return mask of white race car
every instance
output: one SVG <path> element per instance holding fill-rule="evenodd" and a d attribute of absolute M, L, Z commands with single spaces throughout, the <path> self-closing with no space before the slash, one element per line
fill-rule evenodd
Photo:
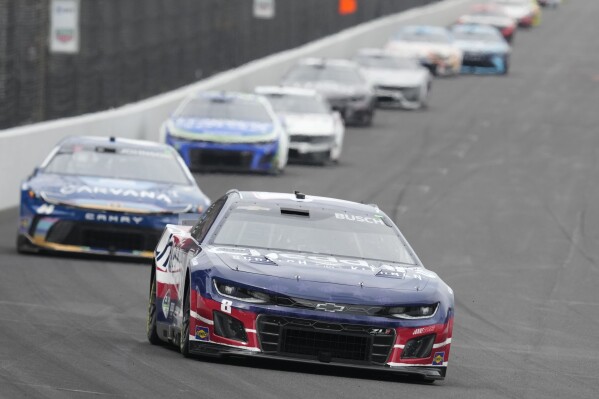
<path fill-rule="evenodd" d="M 289 135 L 289 159 L 294 160 L 310 161 L 325 164 L 329 162 L 337 162 L 341 155 L 345 129 L 340 113 L 332 110 L 326 99 L 314 90 L 291 87 L 273 86 L 256 87 L 255 92 L 268 98 L 273 108 L 283 123 Z"/>
<path fill-rule="evenodd" d="M 456 75 L 460 73 L 462 62 L 463 53 L 454 43 L 451 35 L 447 29 L 439 26 L 418 25 L 404 27 L 393 35 L 389 40 L 384 49 L 400 57 L 414 57 L 419 59 L 422 65 L 430 69 L 431 73 L 435 75 Z"/>
<path fill-rule="evenodd" d="M 432 86 L 432 76 L 429 70 L 421 65 L 416 58 L 401 58 L 380 49 L 361 49 L 353 59 L 362 67 L 363 72 L 375 88 L 378 104 L 398 105 L 406 109 L 418 109 L 426 107 L 430 90 Z"/>

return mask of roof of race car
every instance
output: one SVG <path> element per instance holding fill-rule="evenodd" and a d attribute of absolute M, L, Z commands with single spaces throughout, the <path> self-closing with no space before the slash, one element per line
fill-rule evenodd
<path fill-rule="evenodd" d="M 234 192 L 238 194 L 240 198 L 240 202 L 249 203 L 270 203 L 275 202 L 281 205 L 291 206 L 300 204 L 307 207 L 325 206 L 367 212 L 381 212 L 376 204 L 363 204 L 351 201 L 326 197 L 314 196 L 297 192 L 296 194 L 292 193 L 265 192 L 245 191 L 231 190 L 230 193 Z"/>
<path fill-rule="evenodd" d="M 122 148 L 134 148 L 157 149 L 173 149 L 168 145 L 161 143 L 143 140 L 130 139 L 111 136 L 112 137 L 88 136 L 70 136 L 65 138 L 58 143 L 58 147 L 69 145 L 110 145 L 111 147 Z"/>
<path fill-rule="evenodd" d="M 319 95 L 317 91 L 312 89 L 302 88 L 287 86 L 259 86 L 255 88 L 255 93 L 262 95 L 282 95 L 305 96 L 309 96 L 311 97 Z"/>
<path fill-rule="evenodd" d="M 231 102 L 237 99 L 249 101 L 254 101 L 263 103 L 269 103 L 261 95 L 249 93 L 242 92 L 228 91 L 199 91 L 192 94 L 191 97 L 194 98 L 208 99 L 208 100 L 224 102 Z"/>

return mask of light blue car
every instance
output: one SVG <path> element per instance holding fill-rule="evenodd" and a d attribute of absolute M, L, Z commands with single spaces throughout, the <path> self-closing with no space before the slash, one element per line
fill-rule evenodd
<path fill-rule="evenodd" d="M 511 48 L 498 29 L 494 27 L 486 25 L 470 24 L 460 24 L 452 27 L 451 32 L 454 38 L 454 44 L 464 52 L 461 73 L 488 74 L 501 74 L 505 75 L 509 72 Z"/>

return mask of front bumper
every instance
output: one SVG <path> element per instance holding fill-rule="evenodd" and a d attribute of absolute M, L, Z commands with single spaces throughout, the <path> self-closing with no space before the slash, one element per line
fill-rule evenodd
<path fill-rule="evenodd" d="M 176 148 L 186 163 L 192 171 L 237 171 L 260 172 L 269 172 L 277 168 L 279 145 L 278 141 L 268 142 L 246 143 L 221 143 L 183 140 L 167 135 L 166 142 Z"/>
<path fill-rule="evenodd" d="M 296 134 L 290 133 L 289 154 L 289 159 L 314 159 L 320 157 L 325 158 L 329 158 L 331 152 L 336 148 L 336 138 L 334 134 L 318 135 L 308 135 Z"/>
<path fill-rule="evenodd" d="M 453 323 L 452 311 L 442 323 L 427 324 L 424 320 L 398 321 L 377 317 L 360 317 L 313 310 L 308 310 L 278 306 L 250 306 L 242 303 L 205 297 L 192 289 L 191 301 L 193 313 L 190 322 L 190 350 L 197 354 L 217 356 L 236 355 L 253 356 L 312 363 L 321 363 L 339 366 L 385 370 L 407 375 L 414 375 L 431 380 L 444 379 L 448 363 Z M 237 333 L 241 338 L 226 337 L 222 325 L 223 316 L 238 326 Z M 420 340 L 428 341 L 429 349 L 421 352 L 422 357 L 406 356 L 412 349 L 414 342 Z M 158 285 L 158 294 L 168 292 L 168 287 Z M 157 298 L 157 307 L 162 303 Z M 168 322 L 159 318 L 158 322 Z"/>
<path fill-rule="evenodd" d="M 420 86 L 406 87 L 401 87 L 382 85 L 380 85 L 375 88 L 375 93 L 377 97 L 377 101 L 379 105 L 386 104 L 398 105 L 403 108 L 410 109 L 414 109 L 420 107 L 424 99 L 421 96 L 422 90 Z"/>
<path fill-rule="evenodd" d="M 470 73 L 479 74 L 503 74 L 507 72 L 508 64 L 508 60 L 507 55 L 503 54 L 488 53 L 482 52 L 466 52 L 464 55 L 461 71 L 464 74 Z"/>
<path fill-rule="evenodd" d="M 360 100 L 354 100 L 350 98 L 329 98 L 328 101 L 334 111 L 338 111 L 346 123 L 361 123 L 365 116 L 373 113 L 374 104 L 373 103 L 375 98 L 365 97 Z"/>
<path fill-rule="evenodd" d="M 151 258 L 155 247 L 166 224 L 176 224 L 178 220 L 178 214 L 141 214 L 101 210 L 86 209 L 63 205 L 55 205 L 40 202 L 35 204 L 21 203 L 20 220 L 18 231 L 18 240 L 19 250 L 26 252 L 58 252 L 116 256 L 146 258 Z"/>

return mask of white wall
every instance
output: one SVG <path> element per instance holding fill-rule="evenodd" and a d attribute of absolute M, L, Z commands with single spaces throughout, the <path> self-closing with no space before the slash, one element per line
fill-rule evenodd
<path fill-rule="evenodd" d="M 300 58 L 308 56 L 351 57 L 357 49 L 364 47 L 375 47 L 383 45 L 388 37 L 402 25 L 409 24 L 422 24 L 448 25 L 470 7 L 477 0 L 447 0 L 440 2 L 403 12 L 363 24 L 294 49 L 272 55 L 168 93 L 162 94 L 143 101 L 114 109 L 86 115 L 39 123 L 0 131 L 0 210 L 18 205 L 20 182 L 39 164 L 58 141 L 64 137 L 74 135 L 86 135 L 109 136 L 158 140 L 159 127 L 186 94 L 190 91 L 210 89 L 237 90 L 247 91 L 252 90 L 254 86 L 277 83 L 282 75 Z"/>

